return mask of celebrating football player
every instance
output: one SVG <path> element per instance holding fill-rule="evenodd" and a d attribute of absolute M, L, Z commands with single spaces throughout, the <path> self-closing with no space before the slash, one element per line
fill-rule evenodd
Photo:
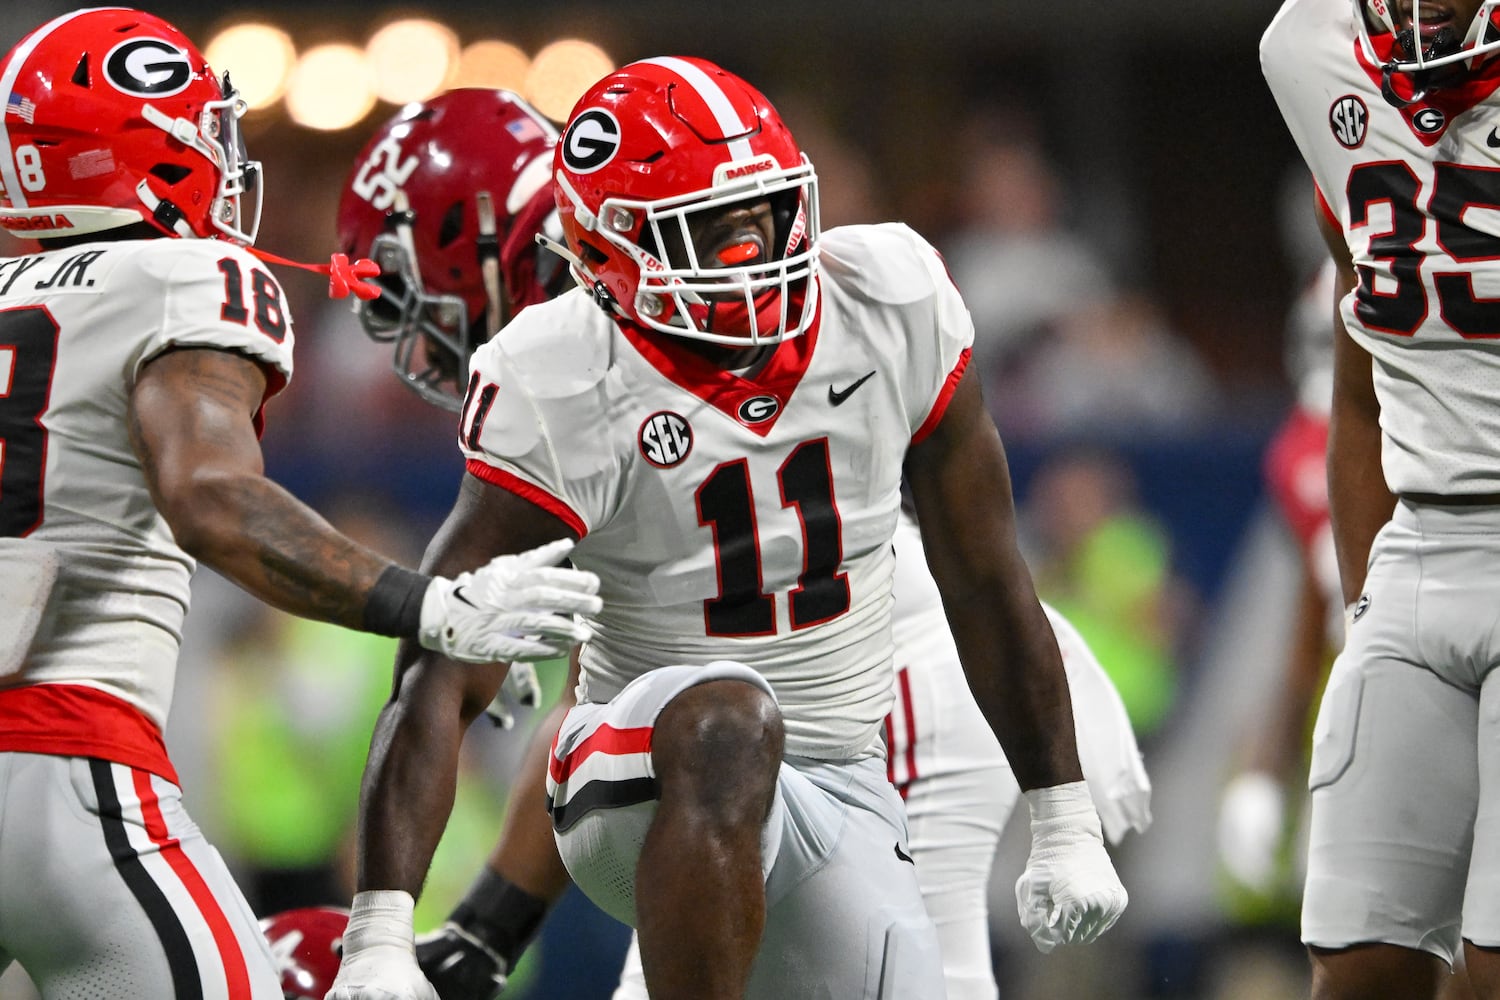
<path fill-rule="evenodd" d="M 537 235 L 561 236 L 549 180 L 555 130 L 526 103 L 508 92 L 460 89 L 406 107 L 377 130 L 357 160 L 341 197 L 339 243 L 350 254 L 381 258 L 383 297 L 360 305 L 361 324 L 373 338 L 394 343 L 395 368 L 404 383 L 437 404 L 456 407 L 469 353 L 492 334 L 496 320 L 561 292 L 571 282 L 550 251 L 538 259 Z M 914 523 L 904 514 L 898 526 L 894 616 L 896 702 L 886 721 L 888 773 L 906 801 L 912 855 L 927 908 L 938 926 L 949 998 L 993 997 L 995 988 L 989 951 L 988 876 L 1001 830 L 1020 794 L 999 745 L 968 692 Z M 505 826 L 488 864 L 443 928 L 416 941 L 418 963 L 444 1000 L 485 1000 L 496 993 L 568 882 L 543 805 L 549 747 L 573 699 L 574 672 L 558 705 L 535 731 L 524 770 L 516 778 Z M 1078 724 L 1080 758 L 1109 840 L 1149 825 L 1149 783 L 1117 693 L 1075 630 L 1048 607 L 1068 673 Z M 619 998 L 645 997 L 637 950 L 630 949 Z M 514 666 L 504 682 L 521 700 L 535 700 L 533 679 Z M 296 927 L 299 917 L 288 913 L 284 926 Z M 398 189 L 406 208 L 394 209 Z"/>
<path fill-rule="evenodd" d="M 879 736 L 892 699 L 890 592 L 902 472 L 912 485 L 935 577 L 979 705 L 1002 742 L 1032 810 L 1033 854 L 1017 888 L 1021 917 L 1040 947 L 1092 939 L 1112 924 L 1125 904 L 1077 758 L 1065 670 L 1016 546 L 1003 452 L 966 365 L 972 325 L 935 252 L 902 225 L 820 231 L 814 171 L 765 98 L 743 81 L 700 59 L 666 58 L 637 62 L 603 79 L 577 105 L 554 156 L 554 189 L 565 243 L 556 244 L 581 288 L 527 309 L 474 355 L 459 425 L 469 473 L 456 506 L 425 558 L 427 569 L 552 538 L 579 538 L 574 561 L 599 573 L 605 606 L 582 653 L 578 700 L 559 730 L 547 777 L 548 810 L 569 874 L 602 909 L 636 927 L 652 997 L 729 997 L 859 993 L 874 974 L 888 996 L 939 995 L 943 977 L 936 936 L 922 905 L 899 796 L 888 779 Z M 464 673 L 408 644 L 398 658 L 398 696 L 378 722 L 361 813 L 361 868 L 335 997 L 433 996 L 412 957 L 410 909 L 451 804 L 459 738 L 499 689 L 504 669 Z"/>
<path fill-rule="evenodd" d="M 1500 229 L 1495 224 L 1500 29 L 1494 0 L 1287 0 L 1260 42 L 1264 75 L 1317 186 L 1320 223 L 1339 269 L 1333 389 L 1328 457 L 1331 515 L 1346 614 L 1346 642 L 1332 669 L 1316 721 L 1309 782 L 1312 793 L 1308 870 L 1303 900 L 1302 938 L 1311 953 L 1314 998 L 1433 997 L 1462 947 L 1476 995 L 1500 998 L 1500 719 L 1494 638 L 1500 606 L 1500 336 Z"/>
<path fill-rule="evenodd" d="M 359 546 L 264 476 L 258 436 L 263 405 L 291 376 L 293 335 L 280 285 L 250 248 L 258 219 L 259 169 L 240 148 L 237 123 L 246 105 L 179 30 L 149 13 L 102 7 L 58 16 L 22 38 L 0 63 L 0 226 L 42 242 L 42 251 L 0 260 L 0 817 L 0 969 L 17 960 L 47 996 L 280 997 L 271 955 L 226 867 L 186 813 L 163 738 L 194 560 L 202 560 L 268 603 L 305 616 L 417 641 L 462 661 L 546 657 L 572 645 L 582 633 L 572 614 L 597 607 L 592 575 L 549 565 L 566 555 L 570 542 L 486 564 L 449 565 L 446 578 L 414 572 Z"/>

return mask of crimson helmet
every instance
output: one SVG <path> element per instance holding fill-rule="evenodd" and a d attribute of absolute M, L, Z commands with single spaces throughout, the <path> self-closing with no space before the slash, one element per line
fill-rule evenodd
<path fill-rule="evenodd" d="M 218 80 L 196 47 L 177 28 L 150 14 L 125 8 L 95 8 L 63 14 L 29 33 L 0 62 L 0 225 L 18 235 L 35 238 L 72 236 L 149 222 L 171 235 L 186 237 L 221 236 L 249 246 L 259 223 L 259 163 L 244 158 L 237 122 L 247 108 L 225 78 Z M 241 200 L 249 194 L 255 204 L 248 227 L 242 221 Z"/>
<path fill-rule="evenodd" d="M 618 316 L 659 331 L 730 346 L 776 342 L 804 333 L 816 315 L 819 220 L 816 177 L 811 164 L 766 98 L 743 80 L 702 59 L 665 56 L 632 63 L 598 81 L 576 104 L 554 156 L 554 177 L 559 214 L 575 279 Z M 702 220 L 738 206 L 769 201 L 775 219 L 772 245 L 747 262 L 700 260 L 691 236 Z"/>
<path fill-rule="evenodd" d="M 341 942 L 349 917 L 349 910 L 328 907 L 308 907 L 283 911 L 263 919 L 260 928 L 268 940 L 279 971 L 284 1000 L 323 1000 L 332 987 L 341 963 Z"/>
<path fill-rule="evenodd" d="M 549 182 L 555 127 L 519 97 L 505 90 L 457 89 L 405 107 L 379 129 L 365 147 L 343 189 L 337 220 L 339 246 L 352 257 L 367 255 L 382 266 L 382 296 L 359 305 L 361 324 L 374 339 L 395 342 L 395 367 L 402 381 L 430 401 L 457 411 L 470 354 L 520 308 L 549 298 L 567 284 L 567 273 L 556 256 L 542 252 L 534 237 L 548 229 L 560 239 Z"/>
<path fill-rule="evenodd" d="M 1385 69 L 1388 83 L 1390 73 L 1420 74 L 1431 70 L 1466 62 L 1500 49 L 1500 25 L 1496 25 L 1496 14 L 1500 12 L 1500 0 L 1483 0 L 1461 38 L 1451 25 L 1422 31 L 1423 9 L 1430 0 L 1412 0 L 1410 27 L 1404 28 L 1394 0 L 1353 0 L 1354 15 L 1361 47 L 1368 61 Z M 1400 103 L 1411 103 L 1421 99 L 1424 82 L 1418 78 L 1416 96 Z"/>

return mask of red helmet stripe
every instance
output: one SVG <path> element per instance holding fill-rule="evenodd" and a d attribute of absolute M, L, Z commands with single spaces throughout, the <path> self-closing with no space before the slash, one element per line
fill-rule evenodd
<path fill-rule="evenodd" d="M 689 61 L 673 57 L 659 57 L 642 61 L 661 66 L 678 76 L 697 93 L 712 114 L 724 137 L 741 137 L 729 141 L 730 158 L 735 161 L 753 157 L 755 152 L 747 138 L 755 123 L 742 120 L 730 97 L 711 76 Z"/>
<path fill-rule="evenodd" d="M 14 49 L 4 74 L 0 79 L 0 178 L 14 208 L 27 208 L 28 204 L 15 169 L 14 157 L 3 109 L 7 106 L 17 77 L 36 46 L 59 27 L 82 14 L 92 12 L 87 10 L 76 10 L 55 18 L 35 30 Z"/>

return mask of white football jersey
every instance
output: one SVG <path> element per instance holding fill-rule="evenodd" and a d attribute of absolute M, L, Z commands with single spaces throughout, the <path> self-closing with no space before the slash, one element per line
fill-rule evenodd
<path fill-rule="evenodd" d="M 1438 90 L 1403 111 L 1382 98 L 1380 68 L 1364 59 L 1349 0 L 1287 0 L 1263 37 L 1259 51 L 1265 76 L 1324 201 L 1344 232 L 1361 281 L 1340 307 L 1348 330 L 1373 357 L 1375 389 L 1380 403 L 1385 477 L 1392 491 L 1455 494 L 1500 491 L 1500 411 L 1495 394 L 1500 382 L 1500 198 L 1494 183 L 1500 160 L 1500 60 L 1492 59 L 1463 86 Z M 1396 80 L 1410 97 L 1408 80 Z"/>
<path fill-rule="evenodd" d="M 832 229 L 821 239 L 821 313 L 813 330 L 778 346 L 764 369 L 750 379 L 716 368 L 667 336 L 645 335 L 614 322 L 581 289 L 528 309 L 475 355 L 459 435 L 470 473 L 524 496 L 563 519 L 583 536 L 571 558 L 600 577 L 604 608 L 582 656 L 581 700 L 606 701 L 644 670 L 730 659 L 757 669 L 773 685 L 786 720 L 788 754 L 841 759 L 871 752 L 891 699 L 891 547 L 906 449 L 938 420 L 967 361 L 973 324 L 937 253 L 905 225 Z"/>
<path fill-rule="evenodd" d="M 160 727 L 166 722 L 193 561 L 176 543 L 153 503 L 127 432 L 127 399 L 144 364 L 171 347 L 204 347 L 236 351 L 257 359 L 271 372 L 269 395 L 279 389 L 291 375 L 293 337 L 280 286 L 262 263 L 243 249 L 223 241 L 164 239 L 87 243 L 34 255 L 0 259 L 0 580 L 0 686 L 63 682 L 101 689 L 132 704 Z"/>

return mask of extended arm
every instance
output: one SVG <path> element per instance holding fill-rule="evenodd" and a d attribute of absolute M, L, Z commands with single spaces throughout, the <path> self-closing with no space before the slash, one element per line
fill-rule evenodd
<path fill-rule="evenodd" d="M 909 452 L 905 471 L 916 502 L 926 551 L 975 701 L 1001 741 L 1031 812 L 1032 846 L 1026 869 L 1016 884 L 1019 918 L 1044 953 L 1059 944 L 1089 942 L 1114 924 L 1128 899 L 1104 847 L 1101 824 L 1082 777 L 1066 676 L 1057 643 L 1018 548 L 1009 474 L 999 436 L 984 407 L 977 378 L 971 368 L 961 379 L 935 432 Z"/>
<path fill-rule="evenodd" d="M 937 429 L 909 453 L 905 472 L 917 506 L 924 547 L 975 699 L 995 731 L 1023 791 L 1081 780 L 1066 676 L 1052 628 L 1036 596 L 1030 573 L 1018 549 L 1011 483 L 1000 437 L 984 408 L 978 381 L 971 368 L 962 378 Z"/>
<path fill-rule="evenodd" d="M 130 436 L 155 502 L 183 549 L 269 604 L 299 615 L 360 629 L 371 592 L 392 561 L 352 541 L 282 487 L 267 478 L 252 419 L 262 403 L 267 379 L 260 366 L 242 355 L 208 348 L 169 351 L 146 365 L 131 395 L 129 415 Z"/>
<path fill-rule="evenodd" d="M 494 696 L 504 678 L 504 666 L 478 667 L 458 664 L 409 642 L 398 647 L 394 696 L 377 721 L 361 794 L 359 888 L 398 889 L 417 895 L 451 808 L 462 734 Z M 570 535 L 568 529 L 553 516 L 507 492 L 466 475 L 454 508 L 426 550 L 422 570 L 441 575 Z"/>
<path fill-rule="evenodd" d="M 511 788 L 509 806 L 498 842 L 483 870 L 440 930 L 417 941 L 417 960 L 443 1000 L 486 1000 L 505 986 L 506 979 L 535 935 L 549 910 L 561 897 L 571 880 L 557 850 L 549 816 L 544 807 L 550 748 L 568 710 L 574 705 L 579 669 L 577 648 L 570 655 L 568 678 L 560 700 L 536 728 Z"/>
<path fill-rule="evenodd" d="M 132 392 L 128 416 L 131 438 L 155 503 L 183 549 L 270 604 L 299 615 L 371 632 L 419 640 L 422 646 L 468 662 L 547 658 L 559 655 L 585 634 L 570 615 L 597 609 L 597 580 L 590 575 L 552 567 L 571 543 L 487 562 L 481 557 L 447 560 L 437 577 L 408 570 L 354 542 L 266 476 L 253 421 L 265 391 L 265 374 L 255 362 L 229 351 L 182 348 L 165 353 L 145 366 Z"/>
<path fill-rule="evenodd" d="M 433 996 L 416 967 L 410 909 L 419 893 L 454 801 L 461 741 L 468 726 L 492 700 L 505 676 L 504 665 L 466 667 L 405 641 L 398 649 L 394 695 L 377 720 L 363 782 L 359 821 L 358 885 L 336 991 L 337 997 Z M 466 475 L 453 510 L 428 547 L 423 563 L 424 571 L 440 574 L 569 535 L 568 529 L 553 516 L 507 492 Z M 399 983 L 404 992 L 380 992 L 381 987 Z"/>
<path fill-rule="evenodd" d="M 1320 212 L 1319 221 L 1325 240 L 1338 266 L 1334 305 L 1335 340 L 1334 351 L 1334 380 L 1328 450 L 1329 503 L 1345 607 L 1356 601 L 1363 589 L 1369 554 L 1376 534 L 1390 518 L 1395 502 L 1384 481 L 1381 462 L 1380 408 L 1374 391 L 1372 359 L 1348 333 L 1337 305 L 1357 284 L 1348 246 L 1333 225 Z"/>

